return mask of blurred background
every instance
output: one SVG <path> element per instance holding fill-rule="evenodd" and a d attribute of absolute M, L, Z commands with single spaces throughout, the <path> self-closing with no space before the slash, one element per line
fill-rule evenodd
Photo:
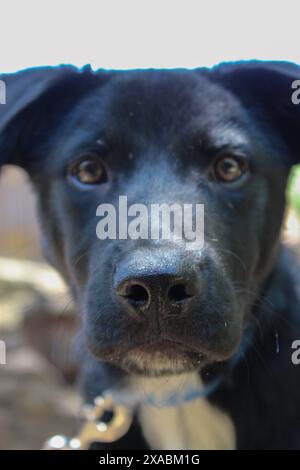
<path fill-rule="evenodd" d="M 135 0 L 87 0 L 83 3 L 65 0 L 40 1 L 29 0 L 25 2 L 0 0 L 1 29 L 0 34 L 0 74 L 34 66 L 70 63 L 80 66 L 89 63 L 95 68 L 191 67 L 210 66 L 219 62 L 246 59 L 289 60 L 300 64 L 300 32 L 299 23 L 300 3 L 288 0 L 282 3 L 254 1 L 250 3 L 229 0 L 225 2 L 192 0 L 179 1 Z M 71 299 L 62 280 L 44 261 L 39 246 L 39 232 L 35 208 L 35 198 L 25 173 L 16 167 L 4 167 L 1 173 L 0 190 L 0 339 L 7 343 L 6 365 L 0 365 L 0 449 L 39 449 L 48 435 L 60 433 L 74 434 L 77 430 L 80 400 L 75 388 L 77 370 L 73 355 L 73 339 L 76 331 L 77 319 Z M 300 167 L 295 167 L 291 175 L 287 193 L 288 206 L 282 236 L 298 254 L 300 250 Z"/>
<path fill-rule="evenodd" d="M 73 357 L 73 340 L 76 333 L 77 320 L 71 299 L 60 276 L 44 262 L 39 245 L 39 232 L 35 207 L 35 199 L 25 172 L 16 167 L 3 166 L 0 178 L 0 339 L 6 343 L 6 365 L 0 365 L 0 449 L 37 449 L 42 447 L 44 441 L 52 434 L 64 433 L 73 435 L 78 429 L 79 423 L 78 418 L 80 403 L 74 384 L 76 380 L 76 363 Z"/>

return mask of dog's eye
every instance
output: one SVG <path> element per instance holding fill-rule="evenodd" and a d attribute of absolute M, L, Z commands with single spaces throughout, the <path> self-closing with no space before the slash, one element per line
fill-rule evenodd
<path fill-rule="evenodd" d="M 75 182 L 79 183 L 83 185 L 97 185 L 103 183 L 107 181 L 107 174 L 104 166 L 98 156 L 90 154 L 92 155 L 85 155 L 80 158 L 74 163 L 71 164 L 68 169 L 68 177 Z"/>
<path fill-rule="evenodd" d="M 241 179 L 244 175 L 248 173 L 249 168 L 248 163 L 244 157 L 224 154 L 219 156 L 215 161 L 213 167 L 213 179 L 221 182 L 228 183 L 232 183 L 236 181 Z"/>

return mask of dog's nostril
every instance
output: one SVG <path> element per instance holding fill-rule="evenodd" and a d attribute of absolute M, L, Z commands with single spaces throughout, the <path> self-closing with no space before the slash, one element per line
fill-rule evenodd
<path fill-rule="evenodd" d="M 196 290 L 195 287 L 189 284 L 183 283 L 177 283 L 170 288 L 168 292 L 168 298 L 173 302 L 179 302 L 183 301 L 192 297 L 196 294 Z"/>
<path fill-rule="evenodd" d="M 143 286 L 139 284 L 133 284 L 129 286 L 128 286 L 124 295 L 123 293 L 123 297 L 127 299 L 130 303 L 134 305 L 138 305 L 142 306 L 148 303 L 149 299 L 149 294 L 146 288 Z"/>

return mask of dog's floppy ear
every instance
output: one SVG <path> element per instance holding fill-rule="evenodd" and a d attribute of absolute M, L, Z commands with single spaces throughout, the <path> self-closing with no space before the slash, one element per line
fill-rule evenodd
<path fill-rule="evenodd" d="M 288 149 L 288 156 L 289 162 L 293 164 L 300 162 L 300 67 L 292 63 L 281 61 L 248 61 L 242 62 L 222 64 L 212 69 L 212 74 L 215 79 L 232 92 L 242 101 L 249 111 L 262 118 L 263 122 L 268 125 L 282 138 Z"/>
<path fill-rule="evenodd" d="M 54 67 L 41 67 L 29 69 L 12 74 L 0 75 L 1 92 L 0 117 L 0 166 L 6 163 L 19 164 L 22 166 L 23 162 L 18 153 L 18 145 L 23 133 L 28 126 L 28 119 L 31 115 L 31 112 L 36 112 L 39 108 L 44 107 L 44 113 L 48 113 L 47 104 L 54 105 L 60 108 L 64 102 L 64 109 L 76 99 L 94 86 L 99 83 L 99 79 L 96 74 L 92 72 L 90 68 L 86 67 L 80 70 L 72 66 L 63 66 Z"/>

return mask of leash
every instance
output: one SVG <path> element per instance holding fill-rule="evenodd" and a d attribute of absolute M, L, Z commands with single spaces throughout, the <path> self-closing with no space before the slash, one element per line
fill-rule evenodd
<path fill-rule="evenodd" d="M 54 436 L 45 443 L 43 450 L 87 450 L 93 442 L 102 442 L 104 443 L 113 442 L 119 439 L 127 433 L 131 425 L 133 418 L 133 414 L 128 407 L 115 403 L 111 394 L 107 393 L 95 398 L 94 405 L 85 405 L 83 408 L 83 415 L 85 422 L 82 427 L 77 436 L 70 438 L 60 435 Z M 112 414 L 111 419 L 107 422 L 103 418 L 107 412 Z"/>
<path fill-rule="evenodd" d="M 104 394 L 96 397 L 93 405 L 85 405 L 82 410 L 84 421 L 81 429 L 77 435 L 71 438 L 61 435 L 57 435 L 50 438 L 44 445 L 43 450 L 86 450 L 90 448 L 91 444 L 95 442 L 106 443 L 113 442 L 124 436 L 128 431 L 132 423 L 135 410 L 141 401 L 136 395 L 131 394 L 130 398 L 124 399 L 121 391 L 116 392 L 106 391 Z M 199 391 L 199 389 L 189 390 L 178 398 L 175 392 L 162 400 L 158 400 L 154 395 L 148 394 L 143 398 L 143 403 L 149 405 L 159 407 L 174 407 L 197 399 L 206 397 L 216 389 L 222 381 L 218 378 Z M 108 412 L 111 418 L 108 421 L 104 419 Z"/>
<path fill-rule="evenodd" d="M 44 445 L 43 450 L 86 450 L 90 448 L 91 444 L 95 442 L 106 443 L 113 442 L 124 436 L 128 431 L 132 423 L 135 410 L 142 401 L 133 393 L 127 398 L 122 397 L 122 391 L 106 391 L 104 394 L 96 397 L 93 405 L 84 405 L 82 412 L 84 423 L 81 429 L 77 435 L 71 438 L 61 435 L 57 435 L 50 438 Z M 159 401 L 154 395 L 148 394 L 143 397 L 143 403 L 147 405 L 158 407 L 172 407 L 184 404 L 193 400 L 206 397 L 212 393 L 221 384 L 222 378 L 217 378 L 200 390 L 197 388 L 188 390 L 178 398 L 176 391 Z M 111 420 L 104 419 L 108 412 L 111 416 Z"/>

